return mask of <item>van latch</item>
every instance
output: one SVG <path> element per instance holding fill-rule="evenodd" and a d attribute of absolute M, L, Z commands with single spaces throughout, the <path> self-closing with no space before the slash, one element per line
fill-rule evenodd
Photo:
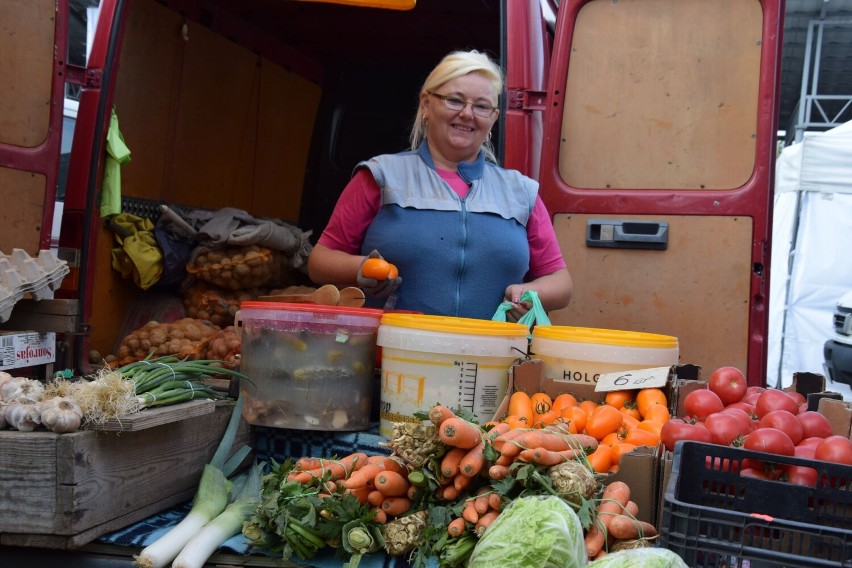
<path fill-rule="evenodd" d="M 546 92 L 529 90 L 516 89 L 508 92 L 507 108 L 512 109 L 517 109 L 543 111 L 545 110 Z"/>

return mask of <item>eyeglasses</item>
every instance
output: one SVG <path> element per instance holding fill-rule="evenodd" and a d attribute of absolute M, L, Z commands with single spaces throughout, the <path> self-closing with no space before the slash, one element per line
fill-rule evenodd
<path fill-rule="evenodd" d="M 466 101 L 456 97 L 427 91 L 429 95 L 433 96 L 442 101 L 444 106 L 449 110 L 456 112 L 462 111 L 468 104 L 471 105 L 472 112 L 477 116 L 484 118 L 490 118 L 497 108 L 485 103 L 479 102 Z"/>

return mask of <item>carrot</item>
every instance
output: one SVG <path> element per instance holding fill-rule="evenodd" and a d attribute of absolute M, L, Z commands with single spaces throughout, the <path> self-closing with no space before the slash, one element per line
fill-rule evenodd
<path fill-rule="evenodd" d="M 307 457 L 302 457 L 297 460 L 294 465 L 294 470 L 301 471 L 313 470 L 321 468 L 324 460 L 322 458 L 314 457 L 309 457 L 305 456 Z"/>
<path fill-rule="evenodd" d="M 465 519 L 461 517 L 457 517 L 450 522 L 448 526 L 448 535 L 454 538 L 460 536 L 464 533 L 466 528 Z"/>
<path fill-rule="evenodd" d="M 374 489 L 369 492 L 367 496 L 367 501 L 371 506 L 375 507 L 379 507 L 385 498 L 385 494 L 378 490 Z"/>
<path fill-rule="evenodd" d="M 500 454 L 497 458 L 494 463 L 495 465 L 506 466 L 510 466 L 514 461 L 515 456 L 509 455 Z"/>
<path fill-rule="evenodd" d="M 593 522 L 590 526 L 584 538 L 584 542 L 586 550 L 587 557 L 592 558 L 602 549 L 606 541 L 606 533 L 599 527 L 597 522 Z"/>
<path fill-rule="evenodd" d="M 396 471 L 398 473 L 402 475 L 407 475 L 408 471 L 406 467 L 396 459 L 389 456 L 379 455 L 375 455 L 373 456 L 369 456 L 365 465 L 367 464 L 380 466 L 382 470 Z"/>
<path fill-rule="evenodd" d="M 466 453 L 459 463 L 459 469 L 460 473 L 468 477 L 472 477 L 478 474 L 483 467 L 485 462 L 484 455 L 484 440 L 480 440 L 479 443 L 469 450 Z"/>
<path fill-rule="evenodd" d="M 380 465 L 373 463 L 364 466 L 350 475 L 349 478 L 342 482 L 344 487 L 352 489 L 362 487 L 367 487 L 372 490 L 374 483 L 374 478 L 379 472 L 383 471 Z"/>
<path fill-rule="evenodd" d="M 488 471 L 488 476 L 493 480 L 500 480 L 504 479 L 509 476 L 510 470 L 509 466 L 505 465 L 492 465 Z"/>
<path fill-rule="evenodd" d="M 431 422 L 438 426 L 439 426 L 448 418 L 455 416 L 455 413 L 450 408 L 440 404 L 437 404 L 430 408 L 428 415 Z"/>
<path fill-rule="evenodd" d="M 458 473 L 461 460 L 466 455 L 467 450 L 460 448 L 450 448 L 444 455 L 441 461 L 440 470 L 443 476 L 448 479 L 453 477 Z"/>
<path fill-rule="evenodd" d="M 410 500 L 414 500 L 415 497 L 420 488 L 415 485 L 411 484 L 410 484 L 408 489 L 406 492 L 406 497 L 410 499 Z"/>
<path fill-rule="evenodd" d="M 597 522 L 591 526 L 585 539 L 587 555 L 591 558 L 602 548 L 608 534 L 612 532 L 610 525 L 614 516 L 622 514 L 630 499 L 630 487 L 622 481 L 614 481 L 606 486 L 596 510 Z"/>
<path fill-rule="evenodd" d="M 485 514 L 481 516 L 475 525 L 474 531 L 477 536 L 481 536 L 485 531 L 496 519 L 500 515 L 499 511 L 494 510 L 490 510 Z"/>
<path fill-rule="evenodd" d="M 482 487 L 477 493 L 477 494 L 473 500 L 473 504 L 474 508 L 479 515 L 486 513 L 489 509 L 489 495 L 491 495 L 490 490 L 486 487 Z"/>
<path fill-rule="evenodd" d="M 439 488 L 438 492 L 440 497 L 445 500 L 452 501 L 458 498 L 460 491 L 456 489 L 453 483 L 449 484 Z"/>
<path fill-rule="evenodd" d="M 504 448 L 508 444 L 513 445 L 515 440 L 524 434 L 529 429 L 525 428 L 519 428 L 511 429 L 507 432 L 500 433 L 496 438 L 494 438 L 492 443 L 495 450 L 502 453 Z"/>
<path fill-rule="evenodd" d="M 374 509 L 375 513 L 373 519 L 376 523 L 381 524 L 386 524 L 388 517 L 386 512 L 380 508 Z"/>
<path fill-rule="evenodd" d="M 323 464 L 321 468 L 322 472 L 321 476 L 326 472 L 330 472 L 332 480 L 339 480 L 348 478 L 353 472 L 362 468 L 366 463 L 368 457 L 365 453 L 359 452 L 355 452 L 337 460 L 323 460 Z"/>
<path fill-rule="evenodd" d="M 292 479 L 300 483 L 305 484 L 309 484 L 312 480 L 322 477 L 322 469 L 315 469 L 313 470 L 308 470 L 295 473 Z M 288 480 L 290 480 L 289 475 L 288 476 Z"/>
<path fill-rule="evenodd" d="M 630 516 L 635 517 L 638 515 L 639 509 L 637 504 L 633 501 L 628 501 L 627 505 L 625 506 L 625 510 Z"/>
<path fill-rule="evenodd" d="M 381 509 L 389 516 L 398 516 L 407 511 L 411 506 L 411 501 L 404 497 L 388 497 L 382 502 Z"/>
<path fill-rule="evenodd" d="M 469 523 L 474 524 L 479 520 L 480 516 L 475 507 L 474 499 L 466 501 L 462 511 L 462 518 Z"/>
<path fill-rule="evenodd" d="M 371 489 L 365 486 L 354 488 L 349 488 L 345 489 L 345 493 L 351 494 L 362 504 L 366 504 Z"/>
<path fill-rule="evenodd" d="M 479 443 L 482 438 L 483 432 L 479 427 L 456 416 L 447 419 L 442 423 L 439 429 L 439 436 L 442 442 L 450 446 L 467 449 L 471 449 Z"/>
<path fill-rule="evenodd" d="M 616 538 L 620 540 L 642 538 L 653 537 L 657 535 L 657 530 L 652 524 L 624 515 L 614 515 L 609 521 L 609 532 Z"/>
<path fill-rule="evenodd" d="M 333 481 L 329 480 L 323 484 L 323 490 L 329 493 L 329 494 L 333 494 L 337 492 L 337 484 Z"/>
<path fill-rule="evenodd" d="M 518 457 L 519 460 L 529 463 L 530 462 L 548 466 L 559 464 L 578 457 L 575 453 L 578 450 L 566 450 L 559 452 L 542 448 L 530 448 L 521 451 Z"/>
<path fill-rule="evenodd" d="M 374 477 L 374 487 L 387 497 L 398 497 L 405 496 L 410 485 L 407 479 L 395 471 L 381 471 Z"/>
<path fill-rule="evenodd" d="M 488 501 L 489 507 L 493 510 L 498 511 L 502 510 L 503 505 L 503 501 L 499 494 L 493 492 L 488 494 Z"/>
<path fill-rule="evenodd" d="M 471 478 L 460 473 L 453 477 L 453 484 L 456 490 L 460 493 L 469 485 Z"/>

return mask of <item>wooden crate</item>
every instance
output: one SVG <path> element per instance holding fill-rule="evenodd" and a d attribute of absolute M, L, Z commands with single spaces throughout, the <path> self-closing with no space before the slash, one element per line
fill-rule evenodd
<path fill-rule="evenodd" d="M 211 401 L 194 401 L 165 408 L 145 411 L 138 416 L 124 422 L 124 429 L 86 430 L 61 435 L 45 431 L 30 432 L 0 431 L 0 545 L 71 549 L 192 498 L 204 466 L 212 457 L 230 418 L 232 405 L 216 405 Z M 249 442 L 249 426 L 243 421 L 234 447 Z"/>

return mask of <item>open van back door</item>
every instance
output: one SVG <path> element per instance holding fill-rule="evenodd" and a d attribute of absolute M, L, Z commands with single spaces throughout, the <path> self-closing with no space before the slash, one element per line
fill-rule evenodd
<path fill-rule="evenodd" d="M 699 365 L 708 373 L 719 366 L 734 365 L 747 372 L 749 384 L 764 384 L 765 377 L 771 195 L 775 160 L 783 9 L 783 0 L 564 0 L 559 7 L 549 81 L 540 179 L 542 196 L 551 213 L 566 261 L 576 284 L 572 305 L 551 315 L 555 324 L 642 331 L 677 336 L 682 362 Z"/>
<path fill-rule="evenodd" d="M 40 250 L 49 248 L 57 185 L 64 100 L 67 0 L 12 0 L 0 3 L 0 120 L 0 214 L 0 251 L 8 254 L 15 248 L 23 249 L 32 256 Z"/>

